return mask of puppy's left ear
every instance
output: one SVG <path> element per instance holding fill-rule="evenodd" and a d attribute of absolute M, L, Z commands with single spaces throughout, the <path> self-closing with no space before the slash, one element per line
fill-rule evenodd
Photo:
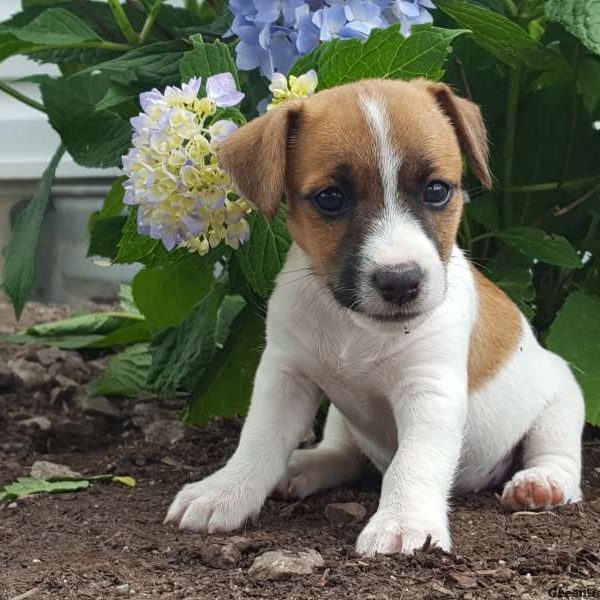
<path fill-rule="evenodd" d="M 284 192 L 288 149 L 290 138 L 297 125 L 302 105 L 301 101 L 289 101 L 242 126 L 220 143 L 217 152 L 220 164 L 230 175 L 242 194 L 260 209 L 268 218 L 272 218 L 278 213 L 280 202 Z"/>
<path fill-rule="evenodd" d="M 466 156 L 470 168 L 474 174 L 487 189 L 491 189 L 493 183 L 489 167 L 489 149 L 486 130 L 480 108 L 475 103 L 456 95 L 446 84 L 428 82 L 428 89 L 433 95 L 442 111 L 446 114 L 455 130 L 461 149 Z"/>

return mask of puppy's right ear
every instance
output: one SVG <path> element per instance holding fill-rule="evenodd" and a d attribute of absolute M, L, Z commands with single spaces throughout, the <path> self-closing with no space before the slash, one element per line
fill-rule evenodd
<path fill-rule="evenodd" d="M 270 219 L 278 213 L 281 198 L 284 193 L 288 144 L 298 123 L 302 105 L 302 101 L 288 101 L 282 105 L 251 121 L 237 130 L 220 143 L 217 152 L 220 164 L 230 175 L 243 196 L 247 198 Z"/>

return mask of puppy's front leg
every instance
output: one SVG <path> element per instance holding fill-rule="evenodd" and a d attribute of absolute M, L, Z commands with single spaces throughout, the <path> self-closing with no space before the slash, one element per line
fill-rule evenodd
<path fill-rule="evenodd" d="M 457 375 L 451 370 L 438 369 L 433 373 L 415 372 L 409 376 L 410 381 L 395 393 L 394 411 L 398 430 L 398 449 L 383 478 L 379 508 L 357 539 L 357 553 L 369 556 L 401 552 L 408 553 L 423 546 L 429 534 L 432 543 L 450 551 L 451 543 L 447 515 L 448 509 L 447 502 L 460 456 L 462 438 L 466 415 L 467 389 L 466 376 Z"/>
<path fill-rule="evenodd" d="M 291 452 L 296 447 L 314 419 L 319 403 L 319 390 L 315 385 L 293 370 L 286 361 L 284 353 L 267 346 L 260 363 L 256 376 L 250 408 L 241 435 L 239 445 L 232 457 L 224 467 L 204 480 L 187 485 L 178 493 L 169 510 L 165 521 L 178 523 L 181 528 L 196 531 L 216 532 L 233 530 L 243 525 L 246 520 L 258 514 L 266 498 L 285 474 L 286 465 Z"/>

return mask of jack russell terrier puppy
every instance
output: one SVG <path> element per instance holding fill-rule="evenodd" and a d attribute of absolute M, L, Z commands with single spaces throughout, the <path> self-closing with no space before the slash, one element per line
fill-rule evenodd
<path fill-rule="evenodd" d="M 269 216 L 276 215 L 283 194 L 288 201 L 287 225 L 294 241 L 268 306 L 266 347 L 257 372 L 251 404 L 238 447 L 226 466 L 202 481 L 184 486 L 171 505 L 166 520 L 186 529 L 211 533 L 234 530 L 258 514 L 267 496 L 278 488 L 298 498 L 356 479 L 366 456 L 383 474 L 379 507 L 356 541 L 359 554 L 411 552 L 430 540 L 447 551 L 451 546 L 448 518 L 450 494 L 480 490 L 506 482 L 500 502 L 509 510 L 545 509 L 580 500 L 581 438 L 585 410 L 581 392 L 566 362 L 539 345 L 528 323 L 510 299 L 471 265 L 455 242 L 465 196 L 461 186 L 464 153 L 471 170 L 486 188 L 491 187 L 485 127 L 478 106 L 457 96 L 444 84 L 421 80 L 409 82 L 367 80 L 323 91 L 307 99 L 290 101 L 240 128 L 221 144 L 220 159 L 243 194 Z M 295 449 L 312 424 L 323 394 L 331 401 L 322 441 L 313 449 Z M 522 468 L 514 473 L 517 454 Z"/>

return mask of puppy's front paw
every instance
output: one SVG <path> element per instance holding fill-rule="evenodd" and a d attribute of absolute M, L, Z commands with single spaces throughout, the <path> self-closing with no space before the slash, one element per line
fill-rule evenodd
<path fill-rule="evenodd" d="M 378 511 L 371 519 L 358 538 L 356 546 L 357 553 L 369 557 L 379 554 L 410 553 L 423 547 L 428 537 L 431 536 L 431 544 L 439 547 L 448 552 L 451 547 L 450 535 L 446 527 L 430 527 L 425 528 L 412 526 L 408 523 L 403 523 L 402 519 L 395 513 L 383 511 Z"/>
<path fill-rule="evenodd" d="M 164 523 L 172 522 L 177 524 L 182 529 L 194 531 L 203 531 L 209 533 L 232 531 L 240 527 L 249 519 L 257 516 L 264 501 L 264 496 L 246 480 L 240 480 L 227 472 L 226 468 L 201 481 L 184 486 L 177 495 L 170 507 Z"/>

